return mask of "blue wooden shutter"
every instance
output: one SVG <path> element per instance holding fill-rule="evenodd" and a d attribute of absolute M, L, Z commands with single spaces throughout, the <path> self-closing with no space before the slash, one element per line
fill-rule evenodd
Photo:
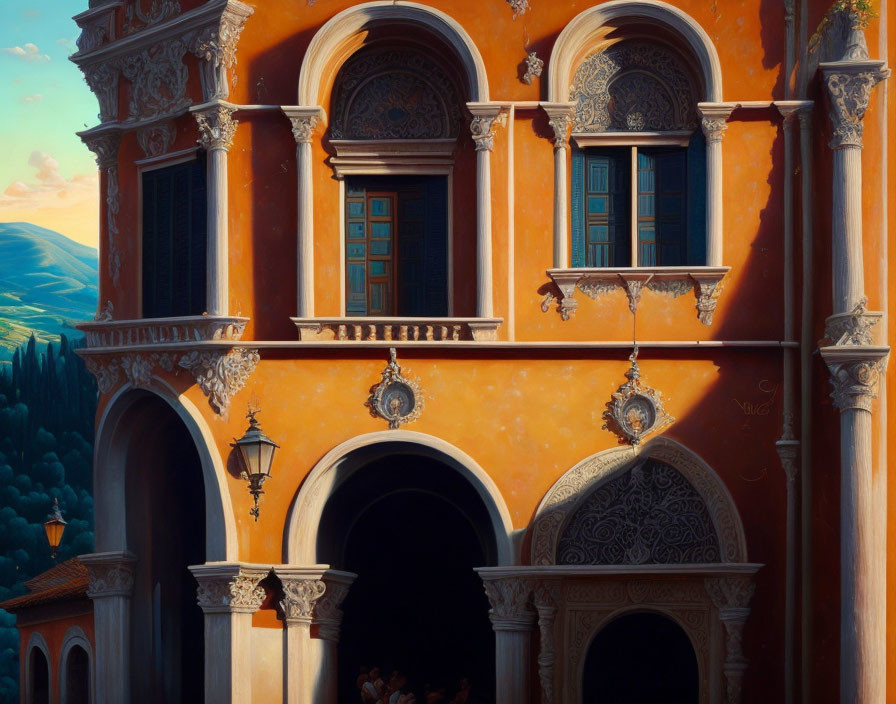
<path fill-rule="evenodd" d="M 572 201 L 571 206 L 572 244 L 571 267 L 586 267 L 585 244 L 584 201 L 585 196 L 584 175 L 584 167 L 585 159 L 583 150 L 572 148 L 572 180 L 571 189 Z"/>
<path fill-rule="evenodd" d="M 687 151 L 679 148 L 645 148 L 639 150 L 638 157 L 638 224 L 639 266 L 679 266 L 687 264 Z"/>
<path fill-rule="evenodd" d="M 686 264 L 691 265 L 706 265 L 706 193 L 707 189 L 706 176 L 706 147 L 705 138 L 701 130 L 696 130 L 691 139 L 687 152 L 687 177 L 688 189 L 687 204 L 688 222 L 687 251 Z"/>
<path fill-rule="evenodd" d="M 421 311 L 410 315 L 441 316 L 448 316 L 448 288 L 447 193 L 447 177 L 435 176 L 427 178 L 424 184 L 425 212 L 425 257 L 423 271 L 424 292 Z"/>
<path fill-rule="evenodd" d="M 631 265 L 630 240 L 628 221 L 630 194 L 631 190 L 630 175 L 631 152 L 629 148 L 608 148 L 587 151 L 584 166 L 583 203 L 585 265 L 589 267 L 626 267 Z"/>

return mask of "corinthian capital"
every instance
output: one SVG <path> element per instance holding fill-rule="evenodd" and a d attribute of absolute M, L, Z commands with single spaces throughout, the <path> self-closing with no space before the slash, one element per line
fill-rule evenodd
<path fill-rule="evenodd" d="M 833 390 L 831 394 L 835 405 L 842 411 L 854 409 L 871 411 L 871 402 L 877 396 L 881 372 L 885 370 L 890 347 L 863 345 L 836 345 L 821 348 L 820 352 L 830 371 Z"/>
<path fill-rule="evenodd" d="M 211 563 L 207 565 L 193 566 L 189 568 L 198 582 L 197 602 L 205 613 L 252 613 L 258 610 L 265 597 L 265 590 L 259 584 L 266 575 L 262 570 L 248 569 L 237 563 Z"/>
<path fill-rule="evenodd" d="M 324 594 L 326 590 L 326 585 L 322 580 L 315 578 L 281 578 L 284 596 L 280 603 L 286 621 L 297 621 L 311 623 L 313 609 L 315 604 Z"/>
<path fill-rule="evenodd" d="M 533 587 L 529 579 L 524 576 L 508 576 L 490 579 L 484 577 L 484 587 L 491 606 L 489 614 L 495 630 L 519 630 L 526 631 L 530 630 L 534 624 L 536 615 L 531 606 Z"/>
<path fill-rule="evenodd" d="M 863 119 L 869 103 L 872 89 L 881 81 L 889 76 L 890 70 L 884 67 L 884 62 L 878 61 L 859 60 L 824 63 L 820 65 L 829 100 L 829 115 L 832 125 L 833 138 L 829 144 L 831 149 L 839 149 L 847 147 L 861 148 L 863 143 Z"/>
<path fill-rule="evenodd" d="M 297 144 L 310 143 L 314 133 L 318 127 L 323 123 L 325 115 L 323 108 L 319 106 L 302 107 L 298 106 L 294 107 L 283 107 L 282 109 L 285 115 L 289 118 L 292 128 L 292 132 Z"/>
<path fill-rule="evenodd" d="M 570 127 L 574 119 L 575 113 L 575 103 L 542 103 L 541 106 L 548 116 L 550 125 L 554 133 L 554 144 L 555 148 L 562 148 L 566 146 Z"/>
<path fill-rule="evenodd" d="M 132 591 L 134 583 L 134 566 L 136 559 L 134 555 L 126 552 L 107 552 L 82 555 L 78 558 L 88 571 L 88 596 L 93 599 L 120 596 L 129 597 Z"/>
<path fill-rule="evenodd" d="M 207 150 L 219 149 L 230 150 L 238 123 L 238 121 L 232 119 L 232 115 L 236 108 L 220 103 L 208 108 L 193 113 L 197 122 L 200 134 L 199 143 Z"/>
<path fill-rule="evenodd" d="M 698 111 L 701 118 L 701 128 L 706 138 L 707 144 L 717 143 L 721 142 L 724 132 L 727 128 L 727 121 L 734 109 L 735 105 L 728 103 L 698 103 Z"/>
<path fill-rule="evenodd" d="M 104 130 L 96 133 L 90 132 L 83 132 L 78 134 L 89 150 L 93 152 L 99 169 L 106 170 L 117 165 L 118 152 L 121 140 L 121 133 L 117 130 Z"/>
<path fill-rule="evenodd" d="M 468 103 L 467 106 L 473 116 L 470 128 L 476 151 L 491 151 L 494 146 L 494 135 L 493 126 L 502 124 L 506 117 L 506 113 L 503 106 L 487 103 Z"/>

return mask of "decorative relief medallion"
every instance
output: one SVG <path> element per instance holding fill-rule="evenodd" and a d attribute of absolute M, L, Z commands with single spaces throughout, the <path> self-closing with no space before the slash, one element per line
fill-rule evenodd
<path fill-rule="evenodd" d="M 396 348 L 390 348 L 390 360 L 382 374 L 382 380 L 371 388 L 371 394 L 365 404 L 369 409 L 372 416 L 382 418 L 388 421 L 390 429 L 395 429 L 418 418 L 423 408 L 423 399 L 418 385 L 413 381 L 402 376 L 401 369 L 396 359 Z"/>
<path fill-rule="evenodd" d="M 529 52 L 525 60 L 526 70 L 521 79 L 523 83 L 530 85 L 536 77 L 540 77 L 542 74 L 544 65 L 544 61 L 538 57 L 537 58 L 536 52 Z"/>
<path fill-rule="evenodd" d="M 173 124 L 169 121 L 163 121 L 138 130 L 137 133 L 137 139 L 140 146 L 147 158 L 152 157 L 159 156 L 167 152 L 175 137 L 175 130 Z"/>
<path fill-rule="evenodd" d="M 632 40 L 621 42 L 599 51 L 586 58 L 576 70 L 571 87 L 571 100 L 577 104 L 574 132 L 693 130 L 696 125 L 696 98 L 692 80 L 677 55 L 658 44 Z"/>
<path fill-rule="evenodd" d="M 637 446 L 646 435 L 659 430 L 675 420 L 664 411 L 660 392 L 641 384 L 639 367 L 637 361 L 638 350 L 637 346 L 630 357 L 631 367 L 624 373 L 628 380 L 614 392 L 603 415 L 605 422 L 602 428 L 610 430 L 619 436 L 620 442 Z"/>
<path fill-rule="evenodd" d="M 331 135 L 333 139 L 425 139 L 452 138 L 458 135 L 462 117 L 459 94 L 454 82 L 443 68 L 422 52 L 396 49 L 360 52 L 347 61 L 339 73 L 332 117 Z"/>
<path fill-rule="evenodd" d="M 560 538 L 557 551 L 557 563 L 576 565 L 601 564 L 613 565 L 634 564 L 700 564 L 720 562 L 720 548 L 711 517 L 701 496 L 679 472 L 665 463 L 647 459 L 639 462 L 623 474 L 608 481 L 588 495 L 572 515 Z"/>

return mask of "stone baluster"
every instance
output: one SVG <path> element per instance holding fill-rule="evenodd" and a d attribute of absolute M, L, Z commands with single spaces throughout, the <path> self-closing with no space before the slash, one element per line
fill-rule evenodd
<path fill-rule="evenodd" d="M 251 651 L 252 614 L 259 609 L 265 597 L 265 590 L 258 584 L 266 576 L 263 571 L 249 569 L 237 563 L 211 563 L 188 567 L 198 582 L 198 603 L 204 612 L 205 628 L 205 701 L 226 704 L 252 704 L 252 660 L 245 655 Z"/>
<path fill-rule="evenodd" d="M 484 585 L 491 607 L 489 614 L 496 637 L 496 704 L 530 704 L 530 658 L 531 634 L 537 617 L 531 607 L 532 587 L 527 577 L 508 576 L 493 578 L 484 577 Z"/>
<path fill-rule="evenodd" d="M 706 175 L 707 185 L 706 230 L 707 243 L 706 250 L 706 265 L 717 267 L 723 265 L 723 241 L 724 237 L 722 171 L 722 140 L 724 132 L 727 128 L 727 121 L 734 108 L 734 104 L 718 103 L 700 103 L 698 107 L 701 120 L 701 127 L 706 139 Z"/>
<path fill-rule="evenodd" d="M 342 616 L 341 606 L 356 575 L 351 573 L 329 570 L 321 578 L 327 588 L 323 595 L 314 605 L 312 613 L 312 627 L 316 629 L 316 637 L 311 640 L 313 655 L 312 659 L 313 667 L 312 679 L 314 704 L 338 704 L 338 672 L 337 668 L 338 656 L 338 646 Z"/>
<path fill-rule="evenodd" d="M 130 601 L 134 585 L 134 570 L 135 556 L 126 552 L 106 552 L 78 556 L 88 571 L 88 595 L 93 601 L 96 652 L 95 656 L 95 701 L 100 702 L 130 702 Z"/>
<path fill-rule="evenodd" d="M 570 264 L 568 240 L 568 219 L 569 201 L 567 183 L 568 159 L 568 135 L 575 113 L 575 103 L 543 103 L 542 108 L 548 116 L 550 125 L 554 133 L 554 196 L 553 229 L 553 267 L 558 268 L 568 268 Z"/>
<path fill-rule="evenodd" d="M 883 62 L 869 60 L 861 30 L 854 26 L 849 37 L 854 38 L 841 61 L 819 64 L 827 94 L 833 137 L 829 145 L 833 151 L 832 202 L 833 315 L 828 320 L 826 336 L 831 344 L 820 351 L 832 375 L 834 404 L 840 409 L 841 481 L 840 516 L 841 604 L 840 700 L 852 704 L 883 704 L 885 697 L 886 665 L 885 653 L 886 587 L 883 566 L 887 560 L 884 545 L 875 540 L 874 510 L 875 493 L 886 490 L 875 483 L 872 458 L 872 399 L 876 396 L 881 375 L 885 369 L 889 348 L 873 346 L 870 332 L 874 319 L 865 309 L 862 216 L 862 173 L 863 119 L 874 87 L 890 75 Z"/>
<path fill-rule="evenodd" d="M 541 704 L 553 704 L 555 700 L 554 682 L 555 678 L 555 621 L 557 610 L 557 605 L 560 600 L 560 582 L 553 580 L 544 580 L 537 584 L 534 593 L 534 603 L 538 617 L 538 624 L 540 635 L 540 643 L 538 659 L 539 673 L 541 688 Z"/>
<path fill-rule="evenodd" d="M 742 700 L 742 681 L 748 662 L 743 652 L 742 643 L 743 628 L 750 613 L 749 603 L 756 588 L 751 577 L 738 576 L 714 577 L 705 579 L 705 588 L 719 612 L 719 616 L 725 629 L 726 643 L 726 656 L 724 666 L 724 673 L 726 680 L 726 704 L 739 704 Z"/>
<path fill-rule="evenodd" d="M 471 124 L 471 131 L 477 155 L 477 212 L 476 221 L 477 243 L 477 295 L 476 316 L 488 318 L 494 317 L 493 298 L 493 283 L 490 156 L 494 145 L 494 126 L 501 123 L 506 117 L 503 106 L 485 103 L 468 103 L 467 106 L 473 116 Z"/>
<path fill-rule="evenodd" d="M 283 107 L 283 111 L 290 120 L 293 134 L 297 144 L 296 158 L 297 162 L 298 190 L 297 254 L 297 317 L 307 318 L 314 316 L 313 206 L 312 151 L 311 143 L 314 132 L 325 116 L 322 107 Z"/>
<path fill-rule="evenodd" d="M 206 169 L 208 202 L 207 207 L 207 276 L 206 311 L 211 315 L 228 316 L 228 171 L 227 156 L 233 142 L 238 122 L 232 119 L 234 107 L 221 103 L 217 103 L 209 107 L 204 107 L 194 113 L 199 129 L 201 146 L 207 151 Z"/>

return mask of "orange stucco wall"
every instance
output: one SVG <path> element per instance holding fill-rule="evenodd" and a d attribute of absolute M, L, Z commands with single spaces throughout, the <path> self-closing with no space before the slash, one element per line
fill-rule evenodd
<path fill-rule="evenodd" d="M 604 405 L 623 378 L 628 350 L 567 349 L 560 351 L 521 347 L 510 350 L 401 349 L 399 356 L 404 372 L 418 380 L 425 397 L 425 411 L 410 429 L 442 438 L 470 455 L 492 476 L 507 504 L 515 529 L 527 528 L 544 493 L 570 466 L 617 443 L 614 436 L 601 428 Z M 664 432 L 706 460 L 724 480 L 743 519 L 751 561 L 763 563 L 744 642 L 752 673 L 744 681 L 744 701 L 780 701 L 783 682 L 785 523 L 786 480 L 774 449 L 782 427 L 782 350 L 775 347 L 661 349 L 645 344 L 640 359 L 644 383 L 661 390 L 675 422 Z M 814 339 L 822 338 L 825 317 L 831 313 L 831 154 L 826 144 L 828 124 L 818 81 L 812 81 L 808 96 L 815 99 L 812 203 L 799 202 L 800 172 L 784 174 L 781 117 L 774 108 L 734 111 L 724 138 L 724 264 L 731 267 L 711 328 L 697 321 L 693 293 L 676 299 L 645 290 L 638 310 L 637 333 L 641 341 L 779 341 L 784 339 L 784 182 L 793 177 L 796 261 L 801 257 L 799 214 L 804 206 L 814 209 Z M 251 399 L 261 407 L 264 430 L 281 445 L 257 524 L 247 515 L 251 499 L 241 478 L 226 477 L 238 529 L 240 559 L 257 563 L 281 563 L 287 512 L 307 474 L 328 450 L 357 435 L 385 428 L 362 405 L 386 362 L 382 349 L 262 350 L 262 360 L 225 418 L 216 415 L 186 373 L 165 378 L 202 410 L 222 459 L 245 428 L 244 413 Z M 621 291 L 595 300 L 578 293 L 579 309 L 569 322 L 540 308 L 552 256 L 553 140 L 543 111 L 518 109 L 511 129 L 499 126 L 491 159 L 495 314 L 505 318 L 498 337 L 508 341 L 511 316 L 518 341 L 623 341 L 631 339 L 632 319 Z M 252 317 L 243 339 L 295 340 L 297 196 L 295 145 L 287 120 L 278 112 L 243 113 L 229 159 L 229 225 L 230 313 Z M 811 480 L 813 500 L 801 509 L 811 518 L 813 569 L 806 577 L 814 592 L 811 623 L 813 702 L 835 702 L 838 697 L 839 595 L 839 417 L 828 396 L 828 374 L 816 354 L 812 371 L 813 419 Z M 555 39 L 570 20 L 593 3 L 532 0 L 532 9 L 515 20 L 505 0 L 429 0 L 465 28 L 484 57 L 492 101 L 544 100 L 547 71 L 529 87 L 519 80 L 518 65 L 531 50 L 547 61 Z M 676 0 L 675 4 L 707 30 L 720 56 L 726 102 L 784 99 L 784 3 Z M 303 53 L 320 25 L 353 2 L 269 0 L 257 5 L 241 36 L 232 102 L 240 104 L 294 105 Z M 886 159 L 896 164 L 896 146 L 883 135 L 884 89 L 877 88 L 865 119 L 864 190 L 865 281 L 870 310 L 886 310 L 886 266 L 895 258 L 881 223 L 894 204 L 893 185 L 883 197 L 879 186 Z M 317 315 L 339 316 L 339 190 L 327 159 L 334 154 L 324 129 L 313 140 L 315 298 Z M 103 272 L 102 299 L 113 300 L 118 318 L 139 317 L 139 172 L 133 162 L 144 156 L 132 134 L 124 137 L 120 153 L 122 284 L 116 290 Z M 475 154 L 470 136 L 463 135 L 456 149 L 454 179 L 454 313 L 472 316 L 475 305 Z M 896 453 L 896 433 L 886 430 L 884 398 L 875 405 L 876 439 Z M 191 117 L 181 117 L 172 152 L 195 144 L 196 128 Z M 870 55 L 886 58 L 885 32 L 873 21 L 867 32 Z M 812 0 L 808 25 L 814 27 L 828 3 Z M 330 85 L 325 85 L 319 103 L 329 110 Z M 275 619 L 257 616 L 256 626 L 277 626 Z M 887 471 L 878 452 L 874 470 L 881 477 Z M 801 313 L 798 292 L 795 301 L 796 337 Z M 512 268 L 509 263 L 511 222 L 514 240 Z M 194 73 L 190 87 L 195 100 L 199 88 Z M 509 179 L 511 148 L 515 167 Z"/>

